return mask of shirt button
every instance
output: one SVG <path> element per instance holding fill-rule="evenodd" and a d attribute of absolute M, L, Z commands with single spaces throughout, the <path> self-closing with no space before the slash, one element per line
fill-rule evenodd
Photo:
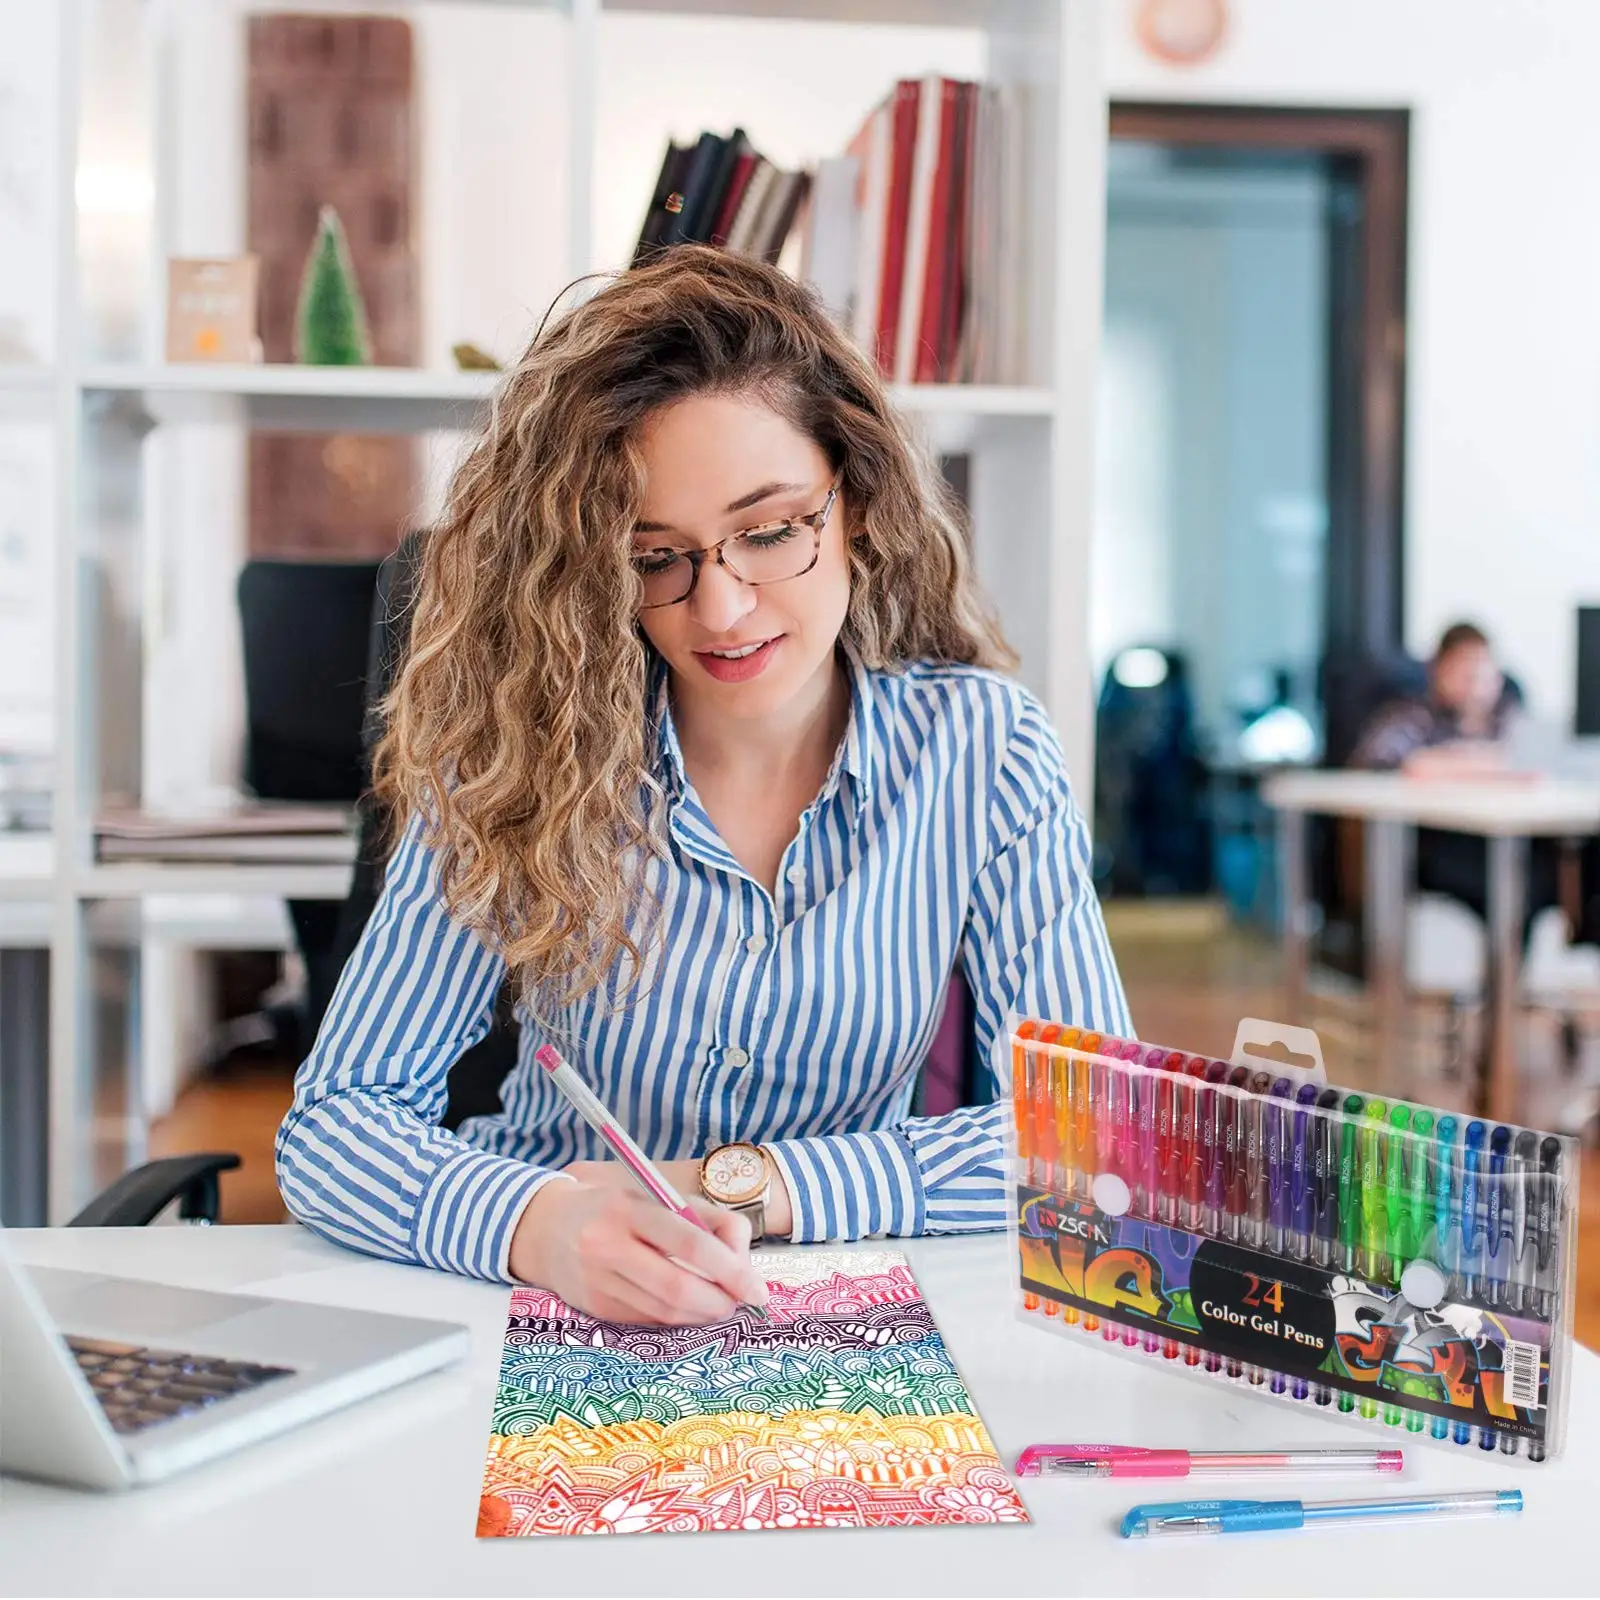
<path fill-rule="evenodd" d="M 742 1049 L 735 1047 L 726 1052 L 725 1060 L 731 1068 L 743 1068 L 748 1064 L 749 1058 L 748 1054 Z"/>
<path fill-rule="evenodd" d="M 797 865 L 787 870 L 786 877 L 789 882 L 796 885 L 803 883 L 805 876 L 805 868 Z"/>
<path fill-rule="evenodd" d="M 753 954 L 759 953 L 766 947 L 767 941 L 765 937 L 759 934 L 754 934 L 746 939 L 745 944 L 747 951 Z"/>

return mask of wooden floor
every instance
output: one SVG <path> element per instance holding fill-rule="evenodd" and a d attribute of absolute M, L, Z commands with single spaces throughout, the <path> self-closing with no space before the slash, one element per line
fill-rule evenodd
<path fill-rule="evenodd" d="M 1219 916 L 1204 907 L 1162 908 L 1112 906 L 1108 917 L 1133 1015 L 1141 1037 L 1225 1057 L 1231 1050 L 1238 1021 L 1245 1016 L 1274 1018 L 1280 1006 L 1276 955 L 1269 945 L 1230 933 Z M 272 1139 L 292 1097 L 292 1065 L 271 1063 L 230 1069 L 227 1074 L 188 1088 L 173 1113 L 152 1132 L 152 1155 L 211 1149 L 236 1151 L 243 1159 L 242 1169 L 223 1177 L 223 1221 L 235 1223 L 282 1221 L 285 1213 L 273 1176 Z M 1576 1330 L 1583 1343 L 1600 1348 L 1600 1152 L 1586 1150 L 1583 1161 Z M 1361 1073 L 1330 1052 L 1330 1077 L 1362 1088 Z"/>

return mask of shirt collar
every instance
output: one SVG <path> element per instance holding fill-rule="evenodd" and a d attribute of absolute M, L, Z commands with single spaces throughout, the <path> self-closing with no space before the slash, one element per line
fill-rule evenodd
<path fill-rule="evenodd" d="M 823 799 L 836 790 L 841 772 L 849 774 L 861 803 L 869 800 L 874 790 L 874 702 L 873 675 L 852 644 L 841 642 L 850 690 L 850 708 L 845 735 L 823 787 Z M 670 801 L 677 802 L 687 792 L 688 783 L 671 707 L 668 671 L 664 661 L 652 652 L 652 674 L 646 702 L 651 705 L 657 745 L 655 773 Z"/>

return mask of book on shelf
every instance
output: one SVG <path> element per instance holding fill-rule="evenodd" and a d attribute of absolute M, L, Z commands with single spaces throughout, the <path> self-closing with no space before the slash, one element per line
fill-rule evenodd
<path fill-rule="evenodd" d="M 692 147 L 668 143 L 632 259 L 637 266 L 657 251 L 685 241 L 707 243 L 777 262 L 805 206 L 811 182 L 809 173 L 783 171 L 756 150 L 741 127 L 724 136 L 704 131 Z"/>
<path fill-rule="evenodd" d="M 210 860 L 297 863 L 347 863 L 355 858 L 354 808 L 322 803 L 262 801 L 241 797 L 217 802 L 166 808 L 110 807 L 98 814 L 94 823 L 97 857 L 102 861 Z"/>
<path fill-rule="evenodd" d="M 841 160 L 852 163 L 849 205 L 836 198 L 842 174 L 825 161 L 817 169 L 814 198 L 804 222 L 802 260 L 825 303 L 863 348 L 874 354 L 884 375 L 900 383 L 962 382 L 1000 384 L 1025 382 L 1028 369 L 1028 251 L 1026 101 L 1021 90 L 932 75 L 899 81 L 865 119 Z"/>
<path fill-rule="evenodd" d="M 755 148 L 741 127 L 724 136 L 704 131 L 692 145 L 667 144 L 633 258 L 635 265 L 676 242 L 702 241 L 775 263 L 798 234 L 798 268 L 842 327 L 875 359 L 885 377 L 900 384 L 964 383 L 1008 385 L 1028 382 L 1030 345 L 1038 330 L 1030 321 L 1028 98 L 1021 87 L 991 85 L 933 74 L 900 80 L 869 113 L 844 152 L 818 161 L 813 171 L 781 169 Z"/>

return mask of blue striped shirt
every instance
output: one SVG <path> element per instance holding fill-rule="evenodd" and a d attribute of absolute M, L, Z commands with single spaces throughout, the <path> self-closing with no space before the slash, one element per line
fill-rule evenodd
<path fill-rule="evenodd" d="M 505 962 L 442 908 L 436 861 L 415 818 L 398 843 L 373 914 L 344 972 L 277 1139 L 277 1175 L 289 1210 L 333 1240 L 375 1254 L 506 1281 L 511 1234 L 529 1198 L 565 1164 L 607 1154 L 532 1059 L 542 1042 L 555 1042 L 654 1159 L 691 1158 L 722 1142 L 745 1139 L 767 1147 L 791 1196 L 796 1242 L 991 1229 L 1005 1224 L 1002 1101 L 923 1119 L 908 1113 L 957 962 L 972 990 L 977 1044 L 986 1068 L 1012 1010 L 1126 1035 L 1127 1009 L 1091 879 L 1087 828 L 1069 790 L 1057 737 L 1039 703 L 1013 680 L 985 670 L 920 662 L 901 672 L 872 671 L 851 658 L 848 728 L 828 776 L 781 859 L 775 895 L 732 858 L 687 779 L 663 692 L 655 772 L 669 800 L 668 851 L 644 869 L 661 909 L 661 935 L 636 999 L 624 1009 L 603 988 L 536 1023 L 521 1007 L 519 1058 L 503 1087 L 501 1113 L 467 1120 L 455 1134 L 439 1127 L 449 1066 L 488 1030 Z"/>

